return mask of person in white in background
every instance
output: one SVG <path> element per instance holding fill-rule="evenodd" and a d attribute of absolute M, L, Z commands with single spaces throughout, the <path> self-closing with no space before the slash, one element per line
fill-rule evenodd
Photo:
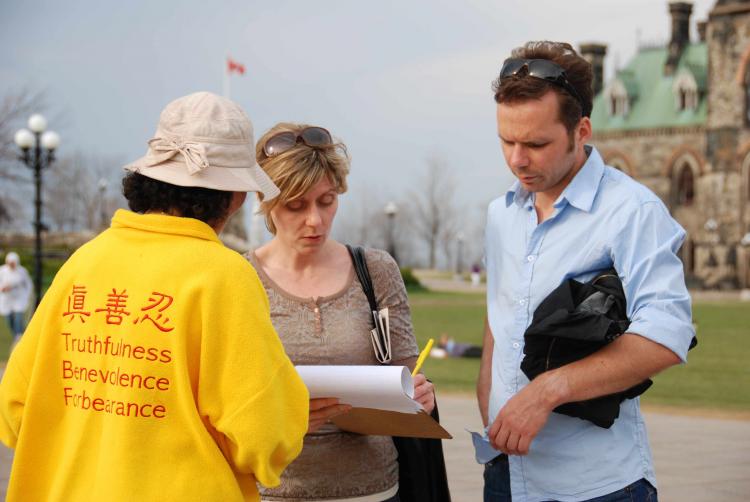
<path fill-rule="evenodd" d="M 471 269 L 471 275 L 470 273 L 471 283 L 472 287 L 479 287 L 481 280 L 481 269 L 478 264 L 474 264 Z"/>
<path fill-rule="evenodd" d="M 14 341 L 18 341 L 25 328 L 25 316 L 29 301 L 32 285 L 30 277 L 26 269 L 20 265 L 19 255 L 14 252 L 8 252 L 5 258 L 5 265 L 0 266 L 0 314 L 6 317 L 11 333 L 14 337 Z"/>

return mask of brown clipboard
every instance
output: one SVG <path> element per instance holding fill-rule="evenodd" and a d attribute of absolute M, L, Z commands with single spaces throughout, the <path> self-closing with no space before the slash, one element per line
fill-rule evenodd
<path fill-rule="evenodd" d="M 452 435 L 428 414 L 422 410 L 416 413 L 408 413 L 368 408 L 353 408 L 348 412 L 330 419 L 336 426 L 345 431 L 368 435 L 382 435 L 404 437 L 430 438 L 441 439 L 452 439 Z"/>

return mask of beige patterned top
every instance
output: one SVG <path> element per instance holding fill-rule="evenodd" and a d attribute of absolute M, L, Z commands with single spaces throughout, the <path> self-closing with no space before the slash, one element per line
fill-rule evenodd
<path fill-rule="evenodd" d="M 290 358 L 295 365 L 377 365 L 369 335 L 373 323 L 367 299 L 352 268 L 346 286 L 337 294 L 316 299 L 297 297 L 283 290 L 270 279 L 258 264 L 254 254 L 248 253 L 246 257 L 256 269 L 269 297 L 272 321 Z M 302 454 L 283 472 L 280 486 L 273 489 L 261 488 L 261 499 L 272 501 L 303 501 L 361 497 L 389 490 L 398 483 L 397 453 L 390 436 L 365 436 L 342 431 L 332 425 L 326 425 L 314 433 L 305 436 Z M 408 299 L 398 267 L 390 255 L 381 250 L 367 249 L 365 254 L 379 307 L 388 307 L 392 342 L 393 364 L 418 355 L 418 348 L 413 334 Z"/>

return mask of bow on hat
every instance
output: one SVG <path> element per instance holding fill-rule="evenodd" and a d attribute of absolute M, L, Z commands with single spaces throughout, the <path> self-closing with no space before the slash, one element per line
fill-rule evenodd
<path fill-rule="evenodd" d="M 184 158 L 187 169 L 191 176 L 209 167 L 204 144 L 199 143 L 179 140 L 169 138 L 157 137 L 152 139 L 148 143 L 151 151 L 152 167 L 157 165 L 170 159 L 180 152 Z"/>

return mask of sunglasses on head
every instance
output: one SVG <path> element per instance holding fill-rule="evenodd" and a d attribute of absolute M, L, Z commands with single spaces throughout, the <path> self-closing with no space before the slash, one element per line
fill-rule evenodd
<path fill-rule="evenodd" d="M 545 59 L 532 59 L 510 58 L 506 59 L 500 72 L 500 80 L 513 76 L 528 76 L 544 80 L 554 84 L 564 89 L 580 103 L 583 115 L 587 117 L 586 108 L 582 99 L 576 90 L 568 80 L 564 69 L 555 63 Z"/>
<path fill-rule="evenodd" d="M 333 141 L 330 132 L 324 128 L 315 126 L 311 127 L 307 127 L 298 132 L 287 131 L 278 133 L 270 137 L 265 143 L 263 147 L 263 151 L 267 157 L 273 157 L 281 154 L 290 149 L 300 142 L 310 147 L 319 147 L 332 145 Z"/>

